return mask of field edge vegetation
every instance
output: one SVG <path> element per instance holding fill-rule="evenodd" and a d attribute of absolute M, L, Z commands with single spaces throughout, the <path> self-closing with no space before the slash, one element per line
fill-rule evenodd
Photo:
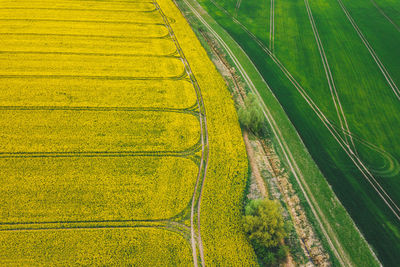
<path fill-rule="evenodd" d="M 218 22 L 202 9 L 197 1 L 189 0 L 190 3 L 184 0 L 176 0 L 175 2 L 180 8 L 198 36 L 206 50 L 211 54 L 212 53 L 199 33 L 199 29 L 206 31 L 210 30 L 201 22 L 191 8 L 195 7 L 194 9 L 201 13 L 202 18 L 228 45 L 231 50 L 245 70 L 257 89 L 264 103 L 269 107 L 273 117 L 277 122 L 287 144 L 296 159 L 298 165 L 305 178 L 308 185 L 314 190 L 313 194 L 318 195 L 316 199 L 322 211 L 329 220 L 329 224 L 351 259 L 353 264 L 357 266 L 363 266 L 367 263 L 371 266 L 379 266 L 380 264 L 372 249 L 354 223 L 345 209 L 337 198 L 323 175 L 311 157 L 293 125 L 290 121 L 282 107 L 258 71 L 243 50 Z M 331 256 L 334 255 L 328 244 L 312 211 L 300 189 L 295 177 L 291 175 L 292 184 L 296 185 L 296 190 L 299 194 L 302 205 L 306 208 L 307 215 L 320 236 L 324 244 Z M 272 141 L 281 158 L 284 159 L 283 152 L 279 145 L 276 136 Z M 230 57 L 226 57 L 232 66 L 236 65 L 235 61 Z M 339 262 L 333 257 L 333 262 L 336 266 Z M 336 217 L 340 218 L 341 224 L 338 224 Z M 282 160 L 287 164 L 286 160 Z"/>

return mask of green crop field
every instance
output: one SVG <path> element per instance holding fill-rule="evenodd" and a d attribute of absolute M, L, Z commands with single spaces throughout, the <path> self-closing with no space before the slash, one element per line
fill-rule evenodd
<path fill-rule="evenodd" d="M 299 133 L 307 148 L 341 201 L 384 265 L 393 266 L 398 263 L 400 247 L 400 97 L 400 32 L 399 28 L 400 4 L 395 1 L 350 1 L 346 0 L 312 1 L 303 0 L 287 1 L 225 1 L 201 0 L 200 4 L 227 30 L 248 54 L 273 91 Z"/>
<path fill-rule="evenodd" d="M 241 204 L 247 176 L 247 158 L 235 109 L 226 85 L 180 12 L 170 0 L 146 1 L 52 0 L 18 1 L 0 0 L 0 147 L 0 266 L 79 266 L 84 265 L 107 266 L 152 266 L 257 265 L 256 257 L 241 227 Z"/>

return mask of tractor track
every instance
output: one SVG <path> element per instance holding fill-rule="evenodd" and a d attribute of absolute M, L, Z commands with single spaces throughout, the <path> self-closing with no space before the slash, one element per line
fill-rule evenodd
<path fill-rule="evenodd" d="M 235 8 L 235 17 L 239 16 L 238 15 L 238 12 L 240 8 L 242 0 L 237 0 Z"/>
<path fill-rule="evenodd" d="M 200 222 L 202 190 L 203 190 L 208 166 L 209 148 L 206 114 L 205 108 L 200 88 L 188 62 L 174 33 L 172 28 L 169 23 L 168 19 L 158 4 L 156 0 L 153 0 L 154 5 L 161 15 L 169 32 L 170 37 L 174 42 L 177 48 L 178 52 L 185 67 L 185 70 L 196 92 L 199 111 L 199 118 L 201 130 L 201 156 L 198 176 L 197 177 L 192 200 L 190 219 L 191 242 L 192 248 L 194 266 L 198 266 L 198 260 L 202 266 L 205 266 L 205 262 L 203 246 L 201 236 L 201 231 Z M 197 255 L 197 250 L 199 251 L 199 255 Z M 197 234 L 195 229 L 197 226 Z M 195 218 L 198 221 L 195 223 Z M 197 212 L 197 219 L 196 217 Z"/>
<path fill-rule="evenodd" d="M 243 25 L 233 17 L 230 18 L 235 22 L 239 24 L 260 47 L 274 62 L 284 74 L 296 89 L 311 108 L 321 121 L 326 129 L 331 133 L 335 140 L 355 165 L 360 172 L 391 211 L 400 222 L 400 208 L 383 188 L 379 183 L 371 172 L 366 166 L 365 164 L 343 139 L 340 134 L 326 116 L 307 93 L 304 89 L 286 68 L 270 50 L 253 34 Z M 218 8 L 224 10 L 216 3 L 212 0 L 209 0 Z"/>
<path fill-rule="evenodd" d="M 337 115 L 339 119 L 340 125 L 343 131 L 347 131 L 351 135 L 344 135 L 347 145 L 352 145 L 353 150 L 357 153 L 356 147 L 352 138 L 348 123 L 337 91 L 334 78 L 333 77 L 328 60 L 325 53 L 324 47 L 319 35 L 318 31 L 312 12 L 310 5 L 308 0 L 304 0 L 305 6 L 307 10 L 308 16 L 313 32 L 315 39 L 319 52 L 328 84 Z M 349 136 L 350 142 L 348 139 Z"/>
<path fill-rule="evenodd" d="M 270 8 L 270 23 L 269 42 L 269 46 L 270 50 L 274 53 L 275 49 L 274 41 L 275 37 L 275 0 L 270 0 L 271 3 Z"/>
<path fill-rule="evenodd" d="M 369 43 L 364 35 L 361 31 L 356 23 L 341 0 L 337 0 L 342 10 L 345 14 L 347 18 L 358 35 L 364 45 L 368 50 L 371 56 L 374 60 L 376 64 L 379 68 L 381 72 L 386 80 L 388 84 L 394 93 L 398 100 L 400 100 L 400 91 L 399 89 L 393 80 L 391 76 L 371 45 Z"/>
<path fill-rule="evenodd" d="M 181 58 L 178 56 L 176 56 L 176 51 L 166 54 L 161 54 L 157 55 L 153 54 L 141 54 L 119 53 L 101 53 L 79 52 L 75 52 L 53 51 L 49 52 L 45 51 L 8 51 L 0 50 L 0 55 L 3 54 L 13 54 L 17 55 L 22 54 L 43 55 L 69 55 L 78 56 L 82 55 L 83 56 L 116 57 L 139 57 L 160 58 Z"/>
<path fill-rule="evenodd" d="M 166 16 L 161 9 L 156 0 L 145 2 L 154 5 L 154 9 L 147 11 L 134 11 L 138 12 L 157 12 L 161 15 L 163 23 L 148 23 L 124 21 L 82 20 L 34 19 L 0 19 L 0 21 L 27 21 L 97 23 L 147 25 L 158 25 L 164 27 L 168 30 L 166 35 L 154 37 L 145 37 L 102 35 L 43 33 L 0 33 L 3 36 L 40 36 L 49 37 L 53 36 L 95 38 L 121 38 L 129 40 L 144 39 L 170 39 L 175 43 L 176 51 L 167 55 L 160 55 L 88 53 L 28 51 L 0 51 L 0 54 L 40 54 L 106 56 L 141 57 L 162 57 L 177 58 L 184 66 L 182 74 L 169 77 L 146 77 L 79 75 L 0 75 L 0 79 L 17 78 L 83 79 L 116 80 L 184 80 L 191 82 L 195 91 L 197 99 L 196 104 L 184 109 L 140 107 L 128 107 L 44 106 L 0 106 L 0 110 L 60 110 L 83 111 L 147 111 L 164 112 L 185 113 L 193 115 L 199 120 L 200 134 L 198 142 L 194 145 L 181 151 L 109 151 L 103 152 L 99 151 L 79 152 L 0 152 L 0 158 L 15 158 L 20 157 L 24 158 L 41 157 L 134 157 L 138 156 L 153 157 L 183 157 L 193 161 L 198 167 L 198 173 L 196 178 L 194 191 L 186 208 L 173 217 L 166 219 L 144 220 L 114 220 L 92 221 L 66 221 L 44 222 L 0 222 L 0 231 L 34 231 L 57 230 L 99 229 L 122 228 L 158 228 L 178 233 L 184 236 L 192 250 L 193 256 L 193 262 L 195 266 L 201 265 L 205 266 L 204 256 L 200 228 L 200 203 L 208 166 L 208 137 L 206 113 L 200 88 L 187 60 L 172 29 L 170 24 L 176 21 Z M 32 8 L 31 9 L 58 10 L 99 11 L 113 11 L 115 10 L 87 9 Z M 134 12 L 131 10 L 118 10 L 122 12 Z M 190 218 L 190 227 L 186 224 Z M 121 2 L 133 3 L 128 0 Z"/>
<path fill-rule="evenodd" d="M 182 80 L 187 78 L 187 74 L 185 70 L 180 74 L 175 76 L 148 77 L 126 76 L 110 76 L 98 75 L 100 76 L 92 75 L 63 75 L 65 74 L 57 75 L 58 74 L 52 75 L 38 75 L 34 74 L 18 75 L 0 75 L 0 79 L 5 78 L 36 78 L 40 79 L 44 78 L 53 79 L 66 79 L 64 78 L 73 79 L 80 79 L 84 78 L 85 79 L 108 80 Z"/>
<path fill-rule="evenodd" d="M 380 13 L 395 27 L 398 32 L 400 32 L 400 27 L 385 13 L 378 5 L 374 0 L 370 0 L 371 2 L 379 12 Z"/>

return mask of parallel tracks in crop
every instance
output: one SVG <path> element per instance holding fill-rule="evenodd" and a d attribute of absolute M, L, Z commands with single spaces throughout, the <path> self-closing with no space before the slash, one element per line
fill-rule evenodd
<path fill-rule="evenodd" d="M 83 152 L 10 152 L 4 151 L 0 153 L 0 158 L 11 158 L 22 157 L 26 158 L 39 157 L 158 157 L 184 157 L 196 163 L 198 167 L 198 172 L 192 197 L 186 208 L 178 214 L 170 218 L 162 218 L 151 220 L 120 219 L 116 220 L 92 221 L 54 221 L 14 222 L 0 221 L 0 231 L 30 231 L 53 230 L 101 229 L 110 228 L 146 228 L 150 227 L 168 230 L 182 235 L 189 243 L 192 249 L 194 266 L 200 265 L 205 266 L 204 254 L 200 230 L 200 211 L 201 199 L 208 166 L 208 134 L 205 108 L 200 88 L 170 24 L 175 21 L 166 16 L 156 0 L 145 2 L 154 5 L 154 9 L 145 11 L 74 8 L 26 8 L 26 9 L 49 10 L 53 11 L 62 10 L 114 12 L 157 12 L 162 19 L 163 23 L 151 23 L 116 21 L 70 20 L 38 19 L 0 19 L 0 21 L 25 21 L 50 22 L 93 23 L 149 25 L 157 25 L 166 27 L 168 34 L 157 37 L 142 37 L 113 35 L 77 34 L 72 33 L 68 34 L 50 32 L 46 33 L 14 33 L 0 32 L 0 35 L 41 36 L 45 38 L 51 36 L 95 38 L 158 39 L 169 39 L 176 45 L 176 53 L 160 56 L 149 54 L 139 56 L 179 58 L 184 66 L 184 73 L 170 77 L 145 77 L 127 76 L 63 75 L 0 75 L 0 79 L 13 78 L 23 78 L 38 79 L 42 78 L 53 79 L 77 79 L 114 80 L 187 80 L 192 84 L 196 94 L 197 102 L 195 106 L 182 109 L 154 108 L 150 107 L 124 107 L 36 106 L 1 106 L 0 111 L 9 110 L 67 110 L 76 111 L 80 110 L 91 111 L 123 111 L 130 112 L 141 111 L 185 113 L 193 115 L 199 120 L 200 134 L 199 141 L 193 146 L 181 151 L 115 151 L 103 152 L 99 151 Z M 114 56 L 132 57 L 139 55 L 129 54 L 80 53 L 57 51 L 59 52 L 33 51 L 0 51 L 0 53 L 29 54 L 52 54 Z M 190 220 L 190 226 L 186 224 Z M 25 9 L 16 7 L 15 9 Z"/>

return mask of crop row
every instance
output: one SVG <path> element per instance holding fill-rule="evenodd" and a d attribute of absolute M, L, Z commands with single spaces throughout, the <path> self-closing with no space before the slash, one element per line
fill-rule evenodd
<path fill-rule="evenodd" d="M 120 39 L 116 38 L 92 37 L 91 38 L 79 36 L 66 36 L 58 35 L 49 37 L 44 35 L 11 35 L 1 41 L 0 48 L 1 51 L 17 52 L 32 52 L 67 53 L 83 53 L 111 55 L 115 55 L 138 56 L 142 55 L 165 56 L 174 54 L 176 52 L 176 48 L 173 42 L 169 39 L 148 38 L 144 39 L 128 38 Z M 43 38 L 47 38 L 46 46 L 43 46 Z"/>
<path fill-rule="evenodd" d="M 128 111 L 44 110 L 1 110 L 1 114 L 4 119 L 0 120 L 0 127 L 2 131 L 0 135 L 0 151 L 16 153 L 31 152 L 135 152 L 170 151 L 180 151 L 193 147 L 198 143 L 200 134 L 199 123 L 197 118 L 191 114 L 170 112 L 138 111 Z"/>
<path fill-rule="evenodd" d="M 120 23 L 116 24 L 108 23 L 92 23 L 76 21 L 31 21 L 25 20 L 19 21 L 5 20 L 0 22 L 1 33 L 20 34 L 30 33 L 39 34 L 49 34 L 53 33 L 60 34 L 72 34 L 76 35 L 80 34 L 89 35 L 93 35 L 100 34 L 104 36 L 135 37 L 150 38 L 167 36 L 168 32 L 164 25 L 140 24 L 126 24 Z"/>
<path fill-rule="evenodd" d="M 28 53 L 9 53 L 5 54 L 0 54 L 0 63 L 3 67 L 0 72 L 1 76 L 16 75 L 56 75 L 71 76 L 75 75 L 90 76 L 126 77 L 139 78 L 152 78 L 177 77 L 181 76 L 184 71 L 181 61 L 175 58 L 134 56 L 130 57 L 122 56 L 104 56 L 82 55 L 58 54 L 46 54 L 46 56 L 35 53 L 32 54 Z"/>
<path fill-rule="evenodd" d="M 187 207 L 192 195 L 198 168 L 191 160 L 177 157 L 98 157 L 94 158 L 76 157 L 49 157 L 47 158 L 6 158 L 0 159 L 0 199 L 2 206 L 0 217 L 0 222 L 5 223 L 72 221 L 121 220 L 142 220 L 167 219 L 179 213 Z"/>
<path fill-rule="evenodd" d="M 49 7 L 58 9 L 62 8 L 69 9 L 79 9 L 102 10 L 110 12 L 119 12 L 121 11 L 130 12 L 148 13 L 156 10 L 151 1 L 144 2 L 130 1 L 89 1 L 83 0 L 85 1 L 60 1 L 52 0 L 48 1 L 38 0 L 30 1 L 22 0 L 24 1 L 1 0 L 0 3 L 2 7 L 13 8 L 20 8 L 25 9 L 33 6 L 37 9 L 43 8 L 48 9 Z"/>
<path fill-rule="evenodd" d="M 193 265 L 190 247 L 185 239 L 181 236 L 175 233 L 163 230 L 144 228 L 130 228 L 128 229 L 100 229 L 66 230 L 26 231 L 18 231 L 2 232 L 0 236 L 0 262 L 4 265 L 35 265 L 38 263 L 45 265 L 71 266 L 72 265 L 108 265 L 119 266 L 123 265 L 142 266 L 165 266 L 166 263 L 176 266 L 188 266 Z"/>
<path fill-rule="evenodd" d="M 18 78 L 0 78 L 0 85 L 2 91 L 0 98 L 0 106 L 50 106 L 55 107 L 59 106 L 80 107 L 126 107 L 133 106 L 139 108 L 166 108 L 185 109 L 194 106 L 196 102 L 196 96 L 192 84 L 185 80 L 104 80 L 82 79 L 70 79 Z"/>
<path fill-rule="evenodd" d="M 145 13 L 138 13 L 133 11 L 125 10 L 122 12 L 111 12 L 106 10 L 90 9 L 79 9 L 67 8 L 69 9 L 61 8 L 38 9 L 38 7 L 14 8 L 12 6 L 8 6 L 3 9 L 0 9 L 0 16 L 1 20 L 15 19 L 20 20 L 50 19 L 55 20 L 77 20 L 94 21 L 92 22 L 100 21 L 112 23 L 112 22 L 125 23 L 141 23 L 158 24 L 163 23 L 162 19 L 157 12 Z"/>

